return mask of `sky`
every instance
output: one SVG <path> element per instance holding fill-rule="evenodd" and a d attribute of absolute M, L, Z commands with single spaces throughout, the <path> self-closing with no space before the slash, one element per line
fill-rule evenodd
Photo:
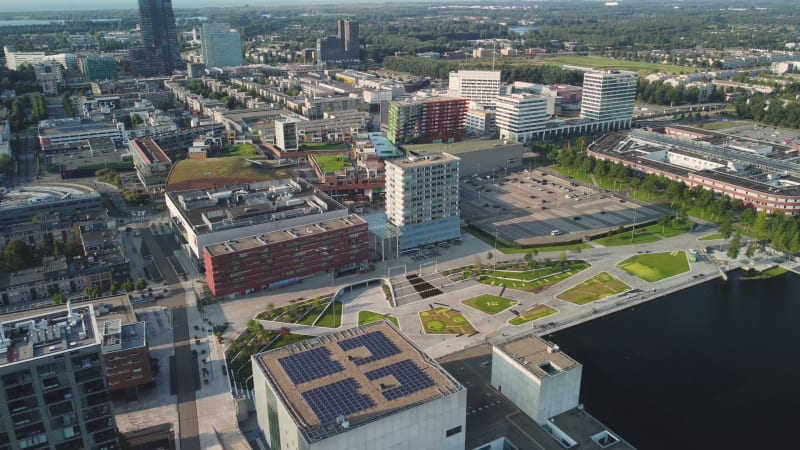
<path fill-rule="evenodd" d="M 77 10 L 122 9 L 138 9 L 138 0 L 22 0 L 0 0 L 0 12 L 52 11 Z M 173 0 L 173 8 L 227 7 L 247 5 L 261 7 L 296 4 L 318 4 L 316 5 L 343 3 L 379 3 L 386 0 Z"/>

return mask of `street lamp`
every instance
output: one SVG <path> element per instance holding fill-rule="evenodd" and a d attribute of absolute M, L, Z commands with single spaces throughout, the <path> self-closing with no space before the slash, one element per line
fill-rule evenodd
<path fill-rule="evenodd" d="M 496 227 L 494 228 L 495 234 L 494 248 L 493 263 L 493 277 L 496 277 L 496 271 L 497 251 L 497 229 Z"/>

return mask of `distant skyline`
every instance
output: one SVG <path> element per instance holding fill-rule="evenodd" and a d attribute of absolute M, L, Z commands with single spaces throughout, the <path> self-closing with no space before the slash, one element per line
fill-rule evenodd
<path fill-rule="evenodd" d="M 133 10 L 138 8 L 138 0 L 119 0 L 110 2 L 106 0 L 73 0 L 69 1 L 59 0 L 0 0 L 0 13 L 15 12 L 78 11 L 105 10 Z M 294 4 L 315 5 L 358 3 L 381 3 L 381 0 L 173 0 L 174 9 L 212 7 L 237 7 L 247 5 L 255 7 L 285 6 Z"/>

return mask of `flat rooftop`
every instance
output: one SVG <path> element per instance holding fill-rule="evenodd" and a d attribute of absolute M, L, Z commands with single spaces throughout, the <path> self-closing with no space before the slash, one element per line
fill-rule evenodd
<path fill-rule="evenodd" d="M 1 324 L 5 339 L 0 348 L 4 349 L 0 354 L 0 366 L 17 363 L 36 358 L 71 351 L 91 345 L 100 344 L 100 337 L 93 317 L 94 313 L 91 305 L 83 305 L 72 308 L 71 316 L 66 306 L 61 306 L 59 311 L 47 313 L 30 314 L 18 320 L 6 321 Z"/>
<path fill-rule="evenodd" d="M 446 162 L 459 160 L 461 158 L 445 153 L 435 153 L 429 155 L 419 156 L 400 159 L 396 159 L 387 161 L 387 165 L 391 164 L 406 168 L 415 167 L 422 167 L 440 164 Z"/>
<path fill-rule="evenodd" d="M 402 148 L 412 154 L 421 156 L 444 152 L 454 155 L 478 151 L 502 148 L 511 148 L 518 147 L 522 150 L 522 144 L 512 141 L 495 139 L 491 140 L 479 140 L 465 141 L 453 143 L 406 145 L 402 146 Z"/>
<path fill-rule="evenodd" d="M 404 409 L 462 391 L 464 387 L 437 363 L 429 358 L 394 327 L 382 321 L 339 332 L 257 355 L 254 360 L 288 408 L 299 428 L 309 442 L 316 442 Z M 341 415 L 350 424 L 343 428 L 337 419 Z"/>
<path fill-rule="evenodd" d="M 580 364 L 559 350 L 557 346 L 551 344 L 534 335 L 530 335 L 495 346 L 495 348 L 501 352 L 511 357 L 528 369 L 532 374 L 541 379 L 562 371 L 568 370 L 579 366 Z"/>
<path fill-rule="evenodd" d="M 361 224 L 367 223 L 364 219 L 355 215 L 350 215 L 346 217 L 326 220 L 304 226 L 299 226 L 295 228 L 289 228 L 245 238 L 243 238 L 206 246 L 205 248 L 211 256 L 218 256 L 223 254 L 247 250 L 260 247 L 265 245 L 288 241 L 302 237 L 307 237 L 342 229 Z"/>

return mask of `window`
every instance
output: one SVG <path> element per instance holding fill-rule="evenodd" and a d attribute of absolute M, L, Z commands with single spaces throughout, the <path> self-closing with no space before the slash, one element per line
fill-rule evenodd
<path fill-rule="evenodd" d="M 446 437 L 450 437 L 454 435 L 458 434 L 462 431 L 462 427 L 461 426 L 457 426 L 446 431 Z"/>

